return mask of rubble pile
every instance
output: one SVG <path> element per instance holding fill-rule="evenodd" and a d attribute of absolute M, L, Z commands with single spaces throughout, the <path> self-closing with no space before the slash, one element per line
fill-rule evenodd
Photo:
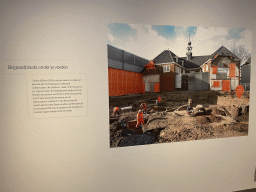
<path fill-rule="evenodd" d="M 188 127 L 180 128 L 180 130 L 177 130 L 173 131 L 172 129 L 164 130 L 160 133 L 160 138 L 162 138 L 158 141 L 161 143 L 164 142 L 168 142 L 185 141 L 194 140 L 205 139 L 210 138 L 214 134 L 213 130 L 211 126 L 202 126 L 202 125 L 200 126 Z"/>

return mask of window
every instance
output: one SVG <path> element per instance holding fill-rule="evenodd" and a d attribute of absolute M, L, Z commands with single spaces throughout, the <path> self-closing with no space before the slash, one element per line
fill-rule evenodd
<path fill-rule="evenodd" d="M 190 71 L 190 73 L 195 73 L 195 71 Z"/>
<path fill-rule="evenodd" d="M 168 64 L 167 66 L 163 66 L 163 72 L 170 72 L 170 66 Z"/>
<path fill-rule="evenodd" d="M 181 68 L 177 66 L 175 66 L 175 73 L 181 73 Z"/>
<path fill-rule="evenodd" d="M 206 65 L 206 72 L 208 72 L 208 65 Z"/>

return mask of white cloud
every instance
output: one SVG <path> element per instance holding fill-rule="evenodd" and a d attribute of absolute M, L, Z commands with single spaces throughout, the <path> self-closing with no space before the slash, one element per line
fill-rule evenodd
<path fill-rule="evenodd" d="M 250 30 L 246 30 L 241 33 L 242 39 L 239 39 L 236 43 L 236 45 L 244 45 L 247 50 L 248 48 L 248 50 L 251 54 L 252 48 L 252 32 Z"/>
<path fill-rule="evenodd" d="M 188 35 L 188 31 L 187 33 L 189 27 L 185 26 L 183 27 L 178 26 L 177 28 L 176 26 L 174 30 L 176 34 L 179 34 Z"/>
<path fill-rule="evenodd" d="M 115 38 L 114 37 L 114 36 L 108 33 L 108 35 L 107 33 L 109 41 L 113 42 Z"/>
<path fill-rule="evenodd" d="M 228 48 L 227 45 L 229 45 L 229 44 L 225 38 L 225 37 L 228 33 L 229 30 L 228 29 L 220 28 L 209 27 L 209 28 L 202 27 L 198 27 L 197 30 L 196 34 L 191 38 L 191 40 L 193 48 L 193 55 L 210 55 L 220 47 L 223 45 L 224 46 Z"/>
<path fill-rule="evenodd" d="M 130 26 L 131 27 L 135 29 L 137 29 L 135 28 L 139 25 L 135 24 L 129 24 Z"/>
<path fill-rule="evenodd" d="M 161 36 L 159 36 L 157 32 L 153 30 L 150 25 L 144 25 L 130 24 L 132 28 L 137 30 L 136 36 L 130 36 L 126 39 L 119 39 L 115 38 L 109 34 L 108 36 L 113 45 L 119 48 L 134 54 L 145 58 L 150 60 L 154 58 L 163 51 L 169 48 L 171 51 L 180 57 L 184 57 L 187 51 L 186 48 L 188 44 L 188 38 L 185 36 L 187 32 L 188 27 L 176 27 L 175 30 L 178 34 L 176 38 L 172 40 L 168 40 Z M 220 47 L 223 45 L 230 50 L 233 46 L 235 42 L 233 39 L 229 40 L 226 39 L 229 29 L 209 27 L 209 28 L 202 27 L 198 27 L 195 35 L 190 38 L 192 43 L 192 52 L 194 56 L 205 55 L 210 55 Z M 252 37 L 250 31 L 246 30 L 241 34 L 243 38 L 236 42 L 237 45 L 245 45 L 251 51 Z"/>

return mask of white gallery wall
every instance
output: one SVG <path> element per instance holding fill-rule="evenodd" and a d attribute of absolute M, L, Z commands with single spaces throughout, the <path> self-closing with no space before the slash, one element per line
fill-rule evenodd
<path fill-rule="evenodd" d="M 254 180 L 256 161 L 256 120 L 253 116 L 256 112 L 255 81 L 255 57 L 256 1 L 250 0 L 244 1 L 206 1 L 200 0 L 188 1 L 138 0 L 134 1 L 120 0 L 60 1 L 56 0 L 46 1 L 9 1 L 5 0 L 0 2 L 0 60 L 1 64 L 0 81 L 0 192 L 28 192 L 45 191 L 60 192 L 79 192 L 85 191 L 92 192 L 107 191 L 111 192 L 156 191 L 221 191 L 225 192 L 252 188 L 256 187 Z M 109 139 L 107 37 L 107 29 L 106 24 L 110 22 L 136 24 L 219 27 L 244 27 L 250 29 L 253 37 L 251 90 L 249 136 L 240 137 L 181 142 L 117 148 L 109 148 Z M 78 99 L 83 110 L 73 109 L 73 112 L 64 112 L 59 115 L 53 112 L 43 115 L 33 116 L 32 102 L 33 80 L 53 79 L 58 80 L 73 80 L 77 78 L 81 80 L 78 84 L 81 88 L 81 95 Z M 35 69 L 25 69 L 21 66 L 35 66 Z M 20 68 L 14 69 L 7 66 L 20 66 Z M 55 68 L 49 69 L 49 65 Z"/>

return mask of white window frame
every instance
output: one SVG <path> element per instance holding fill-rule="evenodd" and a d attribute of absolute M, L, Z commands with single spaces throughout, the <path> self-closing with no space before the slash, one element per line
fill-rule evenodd
<path fill-rule="evenodd" d="M 181 72 L 181 68 L 177 66 L 175 66 L 175 73 L 176 73 L 180 74 Z"/>
<path fill-rule="evenodd" d="M 208 65 L 206 65 L 206 72 L 208 72 Z"/>
<path fill-rule="evenodd" d="M 164 67 L 163 65 L 163 71 L 164 73 L 169 72 L 170 72 L 170 66 L 169 65 L 165 65 Z"/>

